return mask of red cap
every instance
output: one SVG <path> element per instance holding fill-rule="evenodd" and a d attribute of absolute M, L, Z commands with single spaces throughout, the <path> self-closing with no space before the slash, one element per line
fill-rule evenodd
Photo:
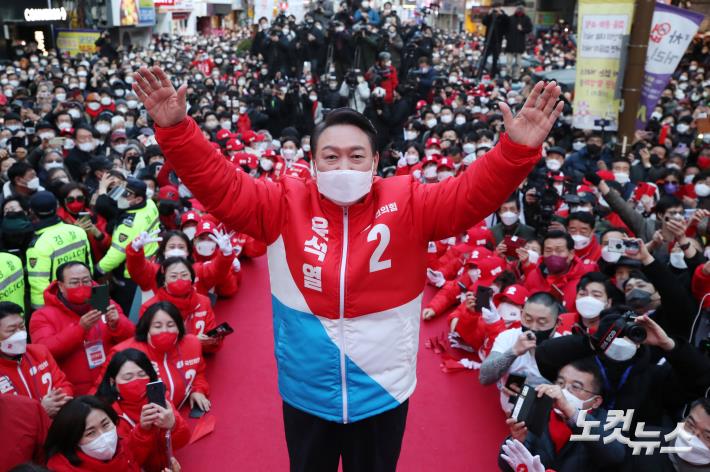
<path fill-rule="evenodd" d="M 246 132 L 242 133 L 241 140 L 248 145 L 253 141 L 256 136 L 255 132 L 251 130 L 247 130 Z"/>
<path fill-rule="evenodd" d="M 213 233 L 215 230 L 217 225 L 216 225 L 211 221 L 207 221 L 203 219 L 198 225 L 196 230 L 195 237 L 198 237 L 203 234 L 208 233 Z"/>
<path fill-rule="evenodd" d="M 181 227 L 190 222 L 198 223 L 202 220 L 200 216 L 197 212 L 193 211 L 188 211 L 181 216 Z"/>
<path fill-rule="evenodd" d="M 252 154 L 246 153 L 241 153 L 235 156 L 235 163 L 240 166 L 246 166 L 251 169 L 256 169 L 258 166 L 258 158 Z"/>
<path fill-rule="evenodd" d="M 180 200 L 178 191 L 176 187 L 171 185 L 160 187 L 158 194 L 158 201 L 164 200 L 178 202 Z"/>
<path fill-rule="evenodd" d="M 492 233 L 488 228 L 484 227 L 479 227 L 477 228 L 472 228 L 467 231 L 468 239 L 468 245 L 473 246 L 487 246 L 491 248 L 495 246 L 495 240 Z"/>
<path fill-rule="evenodd" d="M 432 154 L 434 155 L 426 156 L 424 157 L 421 162 L 422 162 L 422 167 L 425 167 L 427 164 L 434 163 L 436 164 L 441 156 L 438 154 Z"/>
<path fill-rule="evenodd" d="M 705 170 L 710 167 L 710 156 L 704 155 L 700 155 L 697 160 L 698 166 L 701 170 Z"/>
<path fill-rule="evenodd" d="M 220 129 L 216 134 L 216 139 L 219 141 L 228 139 L 233 137 L 234 136 L 229 130 L 225 129 Z"/>
<path fill-rule="evenodd" d="M 425 100 L 419 100 L 416 105 L 416 109 L 417 111 L 421 109 L 422 108 L 426 107 L 427 103 Z"/>
<path fill-rule="evenodd" d="M 496 277 L 504 271 L 505 265 L 505 261 L 499 257 L 495 256 L 480 258 L 475 264 L 481 272 L 480 276 L 478 280 L 479 284 L 486 286 L 490 286 Z"/>
<path fill-rule="evenodd" d="M 426 141 L 425 148 L 435 147 L 433 146 L 440 147 L 440 142 L 438 138 L 430 138 Z"/>
<path fill-rule="evenodd" d="M 270 159 L 275 160 L 277 159 L 277 155 L 275 151 L 272 149 L 267 149 L 262 153 L 262 157 L 265 157 Z"/>
<path fill-rule="evenodd" d="M 442 157 L 444 158 L 439 159 L 437 167 L 442 167 L 447 168 L 451 170 L 455 170 L 455 166 L 453 162 L 450 158 L 446 157 Z"/>
<path fill-rule="evenodd" d="M 235 138 L 231 138 L 226 142 L 225 149 L 228 151 L 240 151 L 244 149 L 244 145 L 242 142 Z"/>
<path fill-rule="evenodd" d="M 464 266 L 468 267 L 473 266 L 478 266 L 478 262 L 482 259 L 487 258 L 493 256 L 492 251 L 482 246 L 476 246 L 469 253 L 465 254 L 466 259 L 464 265 Z"/>
<path fill-rule="evenodd" d="M 494 295 L 493 300 L 494 304 L 497 306 L 504 301 L 504 298 L 512 303 L 512 304 L 520 306 L 524 305 L 528 297 L 528 292 L 526 288 L 521 285 L 516 284 L 508 287 L 502 292 Z"/>

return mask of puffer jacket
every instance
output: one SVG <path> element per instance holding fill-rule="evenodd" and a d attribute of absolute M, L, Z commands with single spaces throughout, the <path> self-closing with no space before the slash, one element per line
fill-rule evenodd
<path fill-rule="evenodd" d="M 374 180 L 371 191 L 357 204 L 343 208 L 320 195 L 316 182 L 287 177 L 278 182 L 255 180 L 230 166 L 208 142 L 190 117 L 181 122 L 169 128 L 156 128 L 157 141 L 175 170 L 208 211 L 231 230 L 243 232 L 267 244 L 271 285 L 275 344 L 280 394 L 286 403 L 323 419 L 345 423 L 358 421 L 395 408 L 408 399 L 415 389 L 420 314 L 429 242 L 460 234 L 494 211 L 517 187 L 540 158 L 540 150 L 518 145 L 504 134 L 499 145 L 468 168 L 462 175 L 437 184 L 421 185 L 407 176 Z"/>

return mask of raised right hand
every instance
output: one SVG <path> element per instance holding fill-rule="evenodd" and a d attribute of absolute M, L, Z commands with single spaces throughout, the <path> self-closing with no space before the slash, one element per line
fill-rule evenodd
<path fill-rule="evenodd" d="M 161 68 L 155 66 L 150 68 L 142 67 L 134 74 L 133 90 L 144 105 L 150 116 L 159 127 L 169 127 L 179 123 L 186 117 L 186 95 L 187 85 L 183 84 L 176 91 L 166 74 Z"/>

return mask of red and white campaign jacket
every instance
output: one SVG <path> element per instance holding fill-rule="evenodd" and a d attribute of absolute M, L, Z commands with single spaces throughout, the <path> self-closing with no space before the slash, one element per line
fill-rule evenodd
<path fill-rule="evenodd" d="M 285 401 L 296 408 L 330 421 L 353 422 L 387 411 L 403 403 L 415 391 L 420 309 L 425 278 L 428 242 L 460 234 L 497 209 L 521 182 L 540 158 L 540 150 L 516 144 L 503 134 L 500 144 L 461 175 L 438 184 L 422 185 L 406 176 L 374 180 L 370 193 L 360 202 L 344 209 L 320 195 L 315 181 L 286 177 L 278 182 L 251 179 L 246 173 L 236 172 L 203 137 L 191 117 L 173 127 L 156 129 L 157 142 L 182 180 L 209 211 L 229 228 L 247 234 L 267 244 L 272 296 L 274 331 L 280 393 Z"/>
<path fill-rule="evenodd" d="M 0 394 L 11 394 L 27 396 L 40 401 L 53 389 L 60 389 L 67 395 L 73 395 L 73 387 L 59 367 L 46 346 L 38 344 L 28 344 L 26 353 L 21 356 L 19 360 L 0 358 Z"/>

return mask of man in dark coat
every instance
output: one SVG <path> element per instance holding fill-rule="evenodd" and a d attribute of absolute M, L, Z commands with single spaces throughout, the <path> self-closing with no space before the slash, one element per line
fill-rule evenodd
<path fill-rule="evenodd" d="M 506 40 L 507 66 L 509 74 L 515 79 L 519 78 L 521 63 L 521 55 L 525 52 L 526 36 L 532 32 L 532 23 L 529 17 L 525 14 L 523 5 L 519 4 L 514 14 L 508 17 L 505 33 Z"/>
<path fill-rule="evenodd" d="M 481 20 L 486 28 L 486 42 L 484 50 L 484 54 L 480 67 L 479 76 L 482 75 L 482 70 L 486 68 L 488 57 L 492 57 L 492 65 L 490 70 L 490 74 L 493 79 L 498 74 L 498 61 L 501 50 L 503 38 L 507 29 L 508 17 L 503 10 L 496 6 Z"/>

